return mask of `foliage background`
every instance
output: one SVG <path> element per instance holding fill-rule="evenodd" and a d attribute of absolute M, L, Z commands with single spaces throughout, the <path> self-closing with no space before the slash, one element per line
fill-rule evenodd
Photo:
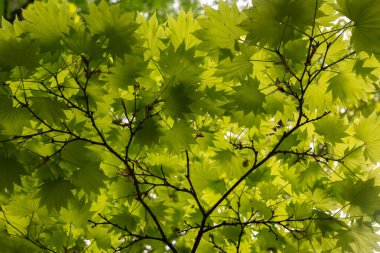
<path fill-rule="evenodd" d="M 10 252 L 105 252 L 122 249 L 128 252 L 171 251 L 184 252 L 371 252 L 378 247 L 377 223 L 380 209 L 378 166 L 380 150 L 379 101 L 380 4 L 375 1 L 268 1 L 256 0 L 248 10 L 239 11 L 236 5 L 220 4 L 218 11 L 206 7 L 204 15 L 194 18 L 193 13 L 181 11 L 173 17 L 160 13 L 147 17 L 126 12 L 130 6 L 125 1 L 112 7 L 104 1 L 88 8 L 81 2 L 76 2 L 82 9 L 79 14 L 75 4 L 58 1 L 39 2 L 29 6 L 13 24 L 3 20 L 0 35 L 0 120 L 1 248 Z M 154 5 L 166 8 L 171 2 L 147 1 L 145 6 L 133 7 L 145 12 Z M 5 16 L 12 20 L 12 9 L 4 8 Z"/>

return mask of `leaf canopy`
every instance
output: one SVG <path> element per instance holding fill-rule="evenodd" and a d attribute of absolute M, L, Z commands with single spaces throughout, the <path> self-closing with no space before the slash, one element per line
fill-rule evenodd
<path fill-rule="evenodd" d="M 379 156 L 380 152 L 379 99 L 379 53 L 380 9 L 378 1 L 328 0 L 255 0 L 243 10 L 221 1 L 217 8 L 207 7 L 199 17 L 183 10 L 163 21 L 159 12 L 148 17 L 136 12 L 125 12 L 127 1 L 111 4 L 104 0 L 88 5 L 75 1 L 82 8 L 80 12 L 72 2 L 39 0 L 23 11 L 22 18 L 11 23 L 3 19 L 0 35 L 0 246 L 2 252 L 241 252 L 369 252 L 379 250 L 377 228 L 380 210 Z"/>

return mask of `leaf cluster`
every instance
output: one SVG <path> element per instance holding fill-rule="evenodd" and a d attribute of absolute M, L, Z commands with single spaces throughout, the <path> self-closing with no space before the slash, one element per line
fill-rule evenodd
<path fill-rule="evenodd" d="M 0 213 L 1 239 L 5 235 L 15 242 L 23 238 L 30 252 L 206 252 L 366 252 L 379 250 L 376 224 L 379 220 L 380 206 L 379 156 L 380 152 L 379 91 L 379 54 L 380 6 L 378 1 L 328 0 L 253 0 L 253 6 L 244 10 L 221 2 L 217 10 L 206 6 L 204 15 L 196 17 L 190 12 L 180 11 L 178 15 L 160 23 L 155 15 L 147 18 L 135 12 L 126 12 L 122 5 L 111 5 L 104 1 L 89 6 L 88 13 L 79 13 L 74 3 L 51 1 L 35 3 L 23 11 L 23 20 L 16 19 L 13 25 L 3 18 L 0 33 Z M 18 248 L 6 240 L 0 240 L 0 248 L 15 252 Z"/>

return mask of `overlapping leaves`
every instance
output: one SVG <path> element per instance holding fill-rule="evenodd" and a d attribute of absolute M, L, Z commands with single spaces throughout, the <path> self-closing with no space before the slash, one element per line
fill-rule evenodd
<path fill-rule="evenodd" d="M 164 251 L 166 247 L 174 252 L 214 252 L 310 251 L 310 244 L 319 252 L 371 251 L 378 248 L 372 224 L 380 209 L 380 194 L 376 165 L 379 161 L 378 86 L 379 63 L 370 54 L 377 53 L 379 36 L 378 5 L 376 1 L 345 1 L 255 0 L 248 10 L 240 11 L 235 4 L 220 3 L 218 9 L 206 7 L 204 16 L 196 18 L 189 12 L 181 11 L 176 18 L 169 17 L 167 22 L 160 25 L 154 15 L 147 21 L 136 13 L 123 13 L 119 5 L 110 5 L 103 1 L 98 5 L 90 4 L 89 14 L 78 14 L 72 4 L 52 1 L 38 2 L 24 12 L 24 19 L 13 24 L 3 21 L 0 33 L 0 100 L 0 185 L 1 222 L 7 234 L 25 238 L 41 249 L 102 252 L 114 247 L 127 252 Z M 351 20 L 348 24 L 335 23 L 323 13 L 339 17 L 334 8 Z M 364 103 L 371 104 L 367 109 L 360 108 Z"/>

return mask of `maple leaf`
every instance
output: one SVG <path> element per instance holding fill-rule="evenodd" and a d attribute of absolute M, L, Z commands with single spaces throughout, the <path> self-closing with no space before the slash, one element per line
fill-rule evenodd
<path fill-rule="evenodd" d="M 317 133 L 324 137 L 328 142 L 334 143 L 341 142 L 344 137 L 348 136 L 347 129 L 343 121 L 331 116 L 327 116 L 329 117 L 325 117 L 319 121 L 314 124 Z"/>
<path fill-rule="evenodd" d="M 90 14 L 85 17 L 87 22 L 90 29 L 93 34 L 104 35 L 109 39 L 108 47 L 114 55 L 119 56 L 123 56 L 123 54 L 131 52 L 131 46 L 138 41 L 137 40 L 133 33 L 138 27 L 137 23 L 134 21 L 135 15 L 134 13 L 121 13 L 120 6 L 118 5 L 109 6 L 106 1 L 102 0 L 98 6 L 92 3 L 89 7 Z"/>
<path fill-rule="evenodd" d="M 358 51 L 362 50 L 370 53 L 374 52 L 378 53 L 380 48 L 379 49 L 380 35 L 380 5 L 377 1 L 371 0 L 358 1 L 346 0 L 338 0 L 338 10 L 348 17 L 348 18 L 354 22 L 354 27 L 352 30 L 352 35 L 351 40 L 355 47 Z"/>
<path fill-rule="evenodd" d="M 66 120 L 67 118 L 63 110 L 67 107 L 62 103 L 55 101 L 48 97 L 36 97 L 30 99 L 31 103 L 31 108 L 39 115 L 49 123 L 52 124 L 60 125 L 62 121 Z"/>
<path fill-rule="evenodd" d="M 206 51 L 221 48 L 234 49 L 235 43 L 243 34 L 244 36 L 244 31 L 239 27 L 240 23 L 245 19 L 244 14 L 239 12 L 236 4 L 234 4 L 230 7 L 224 2 L 220 2 L 218 11 L 213 9 L 213 8 L 206 6 L 205 9 L 206 18 L 201 19 L 198 21 L 203 29 L 197 30 L 195 33 L 196 36 L 203 41 L 200 46 L 202 48 Z"/>
<path fill-rule="evenodd" d="M 33 38 L 39 40 L 41 44 L 46 50 L 50 50 L 52 51 L 57 50 L 60 46 L 60 40 L 63 36 L 69 32 L 70 26 L 74 24 L 72 18 L 75 13 L 75 9 L 71 8 L 70 4 L 66 3 L 60 6 L 55 2 L 50 0 L 46 3 L 38 2 L 31 6 L 31 8 L 26 9 L 23 13 L 23 18 L 26 20 L 20 23 L 21 27 Z"/>
<path fill-rule="evenodd" d="M 12 192 L 14 188 L 14 184 L 20 184 L 21 182 L 21 176 L 26 174 L 25 168 L 24 168 L 22 164 L 20 164 L 14 156 L 8 157 L 7 157 L 0 153 L 0 186 L 2 191 L 6 190 Z"/>
<path fill-rule="evenodd" d="M 28 126 L 30 124 L 29 120 L 30 116 L 26 108 L 18 107 L 13 107 L 12 102 L 10 99 L 1 99 L 0 102 L 0 125 L 3 130 L 4 133 L 9 135 L 16 134 L 20 134 L 24 126 Z"/>
<path fill-rule="evenodd" d="M 350 180 L 348 180 L 345 182 L 341 182 L 336 185 L 336 189 L 341 197 L 346 201 L 350 202 L 350 207 L 347 211 L 353 216 L 357 215 L 366 214 L 373 215 L 376 210 L 379 210 L 380 206 L 380 187 L 374 185 L 374 178 L 364 181 L 358 181 L 354 183 Z"/>
<path fill-rule="evenodd" d="M 379 128 L 380 130 L 379 121 L 377 115 L 371 114 L 369 118 L 363 119 L 357 124 L 355 126 L 356 135 L 359 140 L 363 141 L 365 150 L 364 155 L 368 158 L 375 163 L 379 161 L 380 147 L 380 137 Z"/>
<path fill-rule="evenodd" d="M 108 76 L 108 81 L 111 86 L 112 87 L 116 86 L 118 88 L 127 90 L 127 86 L 132 86 L 136 84 L 136 78 L 148 73 L 146 69 L 147 63 L 143 61 L 141 57 L 134 55 L 129 55 L 125 54 L 123 60 L 118 59 L 115 61 L 115 65 L 110 68 L 110 73 Z"/>
<path fill-rule="evenodd" d="M 161 137 L 160 142 L 167 145 L 169 148 L 169 150 L 176 152 L 180 152 L 185 149 L 186 150 L 190 148 L 190 145 L 196 143 L 195 138 L 194 129 L 192 129 L 189 125 L 182 121 L 177 121 L 170 130 L 166 131 L 165 136 Z"/>
<path fill-rule="evenodd" d="M 368 92 L 372 91 L 372 85 L 367 83 L 362 77 L 358 77 L 352 70 L 352 66 L 349 64 L 345 65 L 342 65 L 342 67 L 338 74 L 332 77 L 329 81 L 328 88 L 327 90 L 332 92 L 333 98 L 339 98 L 345 105 L 349 101 L 353 101 L 357 100 L 362 99 L 366 100 Z"/>
<path fill-rule="evenodd" d="M 243 29 L 248 30 L 247 39 L 251 40 L 256 43 L 258 42 L 263 45 L 269 44 L 270 45 L 276 47 L 282 42 L 287 42 L 301 36 L 301 35 L 298 31 L 304 31 L 306 26 L 313 24 L 314 16 L 314 11 L 315 1 L 309 0 L 306 1 L 300 0 L 289 1 L 285 0 L 254 0 L 252 8 L 246 10 L 247 19 L 242 24 Z M 321 1 L 316 2 L 320 5 Z"/>
<path fill-rule="evenodd" d="M 58 211 L 63 207 L 67 206 L 68 201 L 74 197 L 72 191 L 75 187 L 71 182 L 62 178 L 58 178 L 56 179 L 43 181 L 39 189 L 38 195 L 41 199 L 41 203 L 45 205 L 50 210 L 54 209 Z"/>
<path fill-rule="evenodd" d="M 240 80 L 240 86 L 234 86 L 233 88 L 234 92 L 229 95 L 232 101 L 225 105 L 226 108 L 233 108 L 238 111 L 241 110 L 245 113 L 253 112 L 255 114 L 261 112 L 263 109 L 263 103 L 265 100 L 265 95 L 259 91 L 259 84 L 257 79 L 248 78 L 248 80 Z"/>
<path fill-rule="evenodd" d="M 359 224 L 355 223 L 350 229 L 344 230 L 339 233 L 337 237 L 338 241 L 337 245 L 341 247 L 343 251 L 347 251 L 358 252 L 362 251 L 367 252 L 375 250 L 373 249 L 379 250 L 380 248 L 377 243 L 380 239 L 380 236 L 372 231 L 371 229 L 364 224 Z"/>
<path fill-rule="evenodd" d="M 168 87 L 164 92 L 162 96 L 164 97 L 164 101 L 163 110 L 170 116 L 175 120 L 179 118 L 184 118 L 186 114 L 188 114 L 192 112 L 191 106 L 195 99 L 196 94 L 193 89 L 193 87 L 184 83 L 180 83 L 180 84 Z"/>
<path fill-rule="evenodd" d="M 143 124 L 142 124 L 140 129 L 136 134 L 136 136 L 135 141 L 142 146 L 146 145 L 149 146 L 159 143 L 159 139 L 163 134 L 159 123 L 155 119 L 151 119 L 149 120 Z"/>
<path fill-rule="evenodd" d="M 195 48 L 186 49 L 185 44 L 181 43 L 179 47 L 175 49 L 174 45 L 170 45 L 165 51 L 161 53 L 159 64 L 163 73 L 165 78 L 171 83 L 178 83 L 195 84 L 198 82 L 201 71 L 199 65 L 202 60 L 200 57 L 195 57 Z"/>

